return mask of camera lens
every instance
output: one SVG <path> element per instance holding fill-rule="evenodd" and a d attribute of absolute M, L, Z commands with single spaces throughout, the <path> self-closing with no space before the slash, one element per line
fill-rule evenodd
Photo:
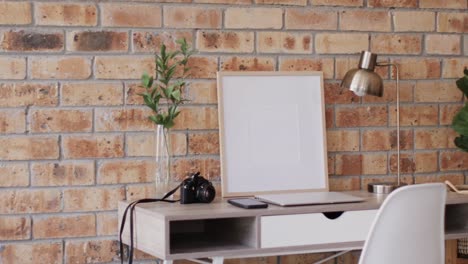
<path fill-rule="evenodd" d="M 199 202 L 206 203 L 210 203 L 215 198 L 216 192 L 213 186 L 208 182 L 200 185 L 197 189 L 196 198 Z"/>

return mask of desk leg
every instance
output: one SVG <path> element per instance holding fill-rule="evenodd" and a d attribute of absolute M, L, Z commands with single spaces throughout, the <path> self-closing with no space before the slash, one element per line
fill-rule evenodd
<path fill-rule="evenodd" d="M 212 264 L 223 264 L 224 258 L 222 257 L 213 257 L 212 260 Z"/>
<path fill-rule="evenodd" d="M 173 264 L 173 261 L 171 260 L 165 260 L 164 259 L 163 264 Z"/>

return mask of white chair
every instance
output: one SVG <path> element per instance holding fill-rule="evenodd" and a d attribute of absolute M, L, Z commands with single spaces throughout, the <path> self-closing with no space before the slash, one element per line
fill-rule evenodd
<path fill-rule="evenodd" d="M 412 185 L 400 188 L 389 195 L 382 205 L 370 230 L 360 257 L 359 264 L 444 264 L 444 215 L 446 195 L 446 188 L 444 184 L 438 183 L 426 184 Z"/>

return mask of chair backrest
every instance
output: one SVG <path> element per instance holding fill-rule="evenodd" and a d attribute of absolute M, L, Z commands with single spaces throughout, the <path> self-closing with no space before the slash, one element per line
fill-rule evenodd
<path fill-rule="evenodd" d="M 446 194 L 446 188 L 444 184 L 440 183 L 431 183 L 406 186 L 398 189 L 389 195 L 382 205 L 375 219 L 364 246 L 359 262 L 360 264 L 444 264 L 444 217 Z"/>

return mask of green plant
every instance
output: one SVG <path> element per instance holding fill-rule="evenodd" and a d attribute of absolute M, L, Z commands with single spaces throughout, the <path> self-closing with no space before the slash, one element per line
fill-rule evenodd
<path fill-rule="evenodd" d="M 175 42 L 180 45 L 180 49 L 173 51 L 168 51 L 163 43 L 159 53 L 155 55 L 155 61 L 156 65 L 155 76 L 151 76 L 146 73 L 142 75 L 141 79 L 142 83 L 146 90 L 144 93 L 138 94 L 143 97 L 145 105 L 152 109 L 154 114 L 148 117 L 151 121 L 168 129 L 174 126 L 176 117 L 180 114 L 178 107 L 186 101 L 182 96 L 182 91 L 186 84 L 185 79 L 190 69 L 187 64 L 189 58 L 193 53 L 185 39 L 180 39 Z M 182 71 L 182 74 L 176 77 L 177 71 Z"/>
<path fill-rule="evenodd" d="M 455 116 L 452 123 L 452 126 L 455 131 L 461 135 L 455 138 L 454 142 L 456 146 L 464 151 L 468 152 L 468 102 L 464 106 Z M 464 70 L 464 76 L 456 81 L 457 86 L 463 93 L 465 98 L 468 99 L 468 70 L 466 67 Z"/>

